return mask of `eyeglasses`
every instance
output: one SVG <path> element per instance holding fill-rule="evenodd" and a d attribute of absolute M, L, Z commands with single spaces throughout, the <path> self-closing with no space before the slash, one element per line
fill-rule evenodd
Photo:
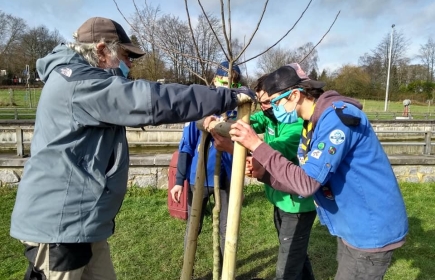
<path fill-rule="evenodd" d="M 272 99 L 271 103 L 273 108 L 276 109 L 278 108 L 277 102 L 278 104 L 280 100 L 284 98 L 285 98 L 291 94 L 293 90 L 288 90 L 277 97 L 273 99 Z"/>
<path fill-rule="evenodd" d="M 222 80 L 216 77 L 215 76 L 215 81 L 221 84 L 219 85 L 221 86 L 228 87 L 228 81 Z M 241 83 L 232 83 L 231 86 L 231 88 L 239 88 L 241 87 Z"/>
<path fill-rule="evenodd" d="M 271 101 L 269 100 L 265 100 L 267 101 L 257 101 L 257 102 L 261 107 L 261 105 L 266 106 L 270 105 L 271 103 Z"/>
<path fill-rule="evenodd" d="M 121 47 L 122 51 L 120 54 L 120 55 L 124 61 L 126 61 L 133 62 L 134 60 L 135 59 L 129 56 L 130 54 L 127 50 Z"/>

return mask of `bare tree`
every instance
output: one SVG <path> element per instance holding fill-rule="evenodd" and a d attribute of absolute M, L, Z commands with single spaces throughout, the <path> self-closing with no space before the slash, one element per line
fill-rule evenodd
<path fill-rule="evenodd" d="M 319 60 L 317 51 L 314 46 L 313 42 L 309 42 L 297 48 L 293 55 L 295 56 L 293 59 L 294 62 L 299 62 L 302 68 L 303 69 L 308 72 L 309 71 L 314 71 L 312 70 L 318 71 L 318 64 L 317 66 L 318 60 Z"/>
<path fill-rule="evenodd" d="M 260 75 L 267 73 L 269 73 L 286 64 L 296 62 L 300 62 L 301 66 L 305 71 L 309 72 L 313 70 L 318 71 L 317 61 L 318 63 L 318 55 L 317 50 L 313 49 L 313 43 L 309 42 L 295 49 L 283 49 L 279 47 L 270 50 L 259 58 L 257 61 L 257 66 L 259 70 L 257 74 Z M 305 59 L 302 61 L 300 60 Z"/>
<path fill-rule="evenodd" d="M 292 58 L 292 54 L 290 50 L 283 49 L 279 47 L 270 50 L 260 57 L 257 61 L 257 65 L 258 71 L 257 75 L 259 76 L 266 73 L 269 73 L 286 64 L 291 62 L 293 57 Z"/>
<path fill-rule="evenodd" d="M 233 64 L 241 65 L 264 54 L 273 48 L 280 42 L 293 30 L 310 6 L 312 0 L 308 2 L 304 10 L 291 27 L 273 44 L 260 53 L 242 61 L 240 59 L 252 42 L 260 26 L 268 6 L 269 0 L 265 0 L 263 8 L 260 13 L 260 17 L 252 33 L 244 43 L 241 49 L 237 50 L 234 46 L 237 41 L 232 38 L 231 11 L 231 5 L 229 0 L 225 6 L 224 0 L 220 0 L 220 15 L 221 21 L 220 25 L 216 25 L 216 21 L 204 8 L 200 0 L 197 0 L 203 15 L 209 26 L 209 31 L 214 35 L 218 47 L 220 48 L 225 60 L 229 61 L 229 68 L 232 68 Z M 187 22 L 191 35 L 193 49 L 193 53 L 180 52 L 178 49 L 172 49 L 167 46 L 162 45 L 163 40 L 156 40 L 149 35 L 157 36 L 155 32 L 143 32 L 150 28 L 156 29 L 156 18 L 154 13 L 148 13 L 148 17 L 136 4 L 135 0 L 132 0 L 136 10 L 136 16 L 133 22 L 130 22 L 123 14 L 118 5 L 116 0 L 113 0 L 116 5 L 118 10 L 130 25 L 135 33 L 145 41 L 157 47 L 168 56 L 173 57 L 177 54 L 188 58 L 197 60 L 199 64 L 190 65 L 184 65 L 189 72 L 197 77 L 204 83 L 209 84 L 210 80 L 204 74 L 210 72 L 206 70 L 211 64 L 218 65 L 220 61 L 213 61 L 208 57 L 204 56 L 198 42 L 199 37 L 195 37 L 195 28 L 192 23 L 189 7 L 187 0 L 184 1 L 186 10 Z M 145 9 L 151 10 L 150 7 L 145 0 Z M 327 32 L 329 32 L 337 17 L 334 21 Z M 317 45 L 310 50 L 311 53 Z M 230 79 L 232 78 L 230 73 Z"/>
<path fill-rule="evenodd" d="M 155 7 L 148 5 L 147 1 L 144 1 L 144 6 L 140 9 L 133 0 L 135 11 L 133 18 L 129 23 L 136 40 L 141 48 L 146 51 L 146 55 L 145 55 L 137 61 L 138 66 L 134 66 L 133 73 L 135 78 L 145 78 L 149 80 L 156 80 L 164 77 L 165 70 L 163 53 L 157 46 L 159 26 L 157 22 L 161 16 L 160 6 Z"/>
<path fill-rule="evenodd" d="M 390 34 L 386 34 L 378 45 L 372 51 L 359 58 L 359 63 L 371 77 L 372 89 L 379 90 L 384 89 L 386 80 L 389 55 L 390 41 Z M 403 68 L 409 64 L 409 58 L 405 55 L 409 45 L 409 40 L 404 36 L 403 32 L 394 30 L 393 37 L 393 41 L 391 59 L 391 76 L 390 80 L 392 89 L 397 90 L 399 86 L 401 78 L 403 78 Z"/>
<path fill-rule="evenodd" d="M 30 69 L 34 71 L 37 59 L 46 56 L 55 46 L 64 41 L 64 39 L 57 30 L 51 31 L 43 25 L 37 27 L 29 29 L 26 33 L 22 35 L 20 42 L 20 49 L 24 57 L 24 60 L 26 64 L 30 65 Z"/>
<path fill-rule="evenodd" d="M 16 71 L 16 64 L 12 63 L 13 55 L 16 51 L 16 46 L 19 46 L 19 41 L 22 35 L 26 30 L 27 26 L 24 20 L 22 19 L 0 11 L 0 64 L 2 65 L 2 69 L 7 69 L 9 73 L 9 71 Z"/>
<path fill-rule="evenodd" d="M 418 56 L 421 60 L 423 64 L 427 67 L 427 76 L 426 80 L 430 82 L 434 81 L 435 53 L 435 42 L 431 36 L 426 43 L 426 44 L 420 46 L 419 54 Z"/>

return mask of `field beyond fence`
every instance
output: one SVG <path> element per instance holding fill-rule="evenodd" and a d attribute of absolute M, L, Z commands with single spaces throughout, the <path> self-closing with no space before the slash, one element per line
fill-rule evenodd
<path fill-rule="evenodd" d="M 17 88 L 0 89 L 0 119 L 35 119 L 36 109 L 41 93 L 42 88 L 31 88 L 15 87 Z M 385 102 L 381 100 L 359 100 L 363 105 L 363 109 L 370 120 L 394 120 L 398 117 L 402 117 L 404 110 L 403 101 L 389 101 L 387 107 L 387 111 L 384 111 L 385 106 Z M 435 119 L 435 105 L 430 101 L 424 103 L 411 100 L 411 104 L 409 107 L 410 114 L 414 120 L 431 120 Z"/>

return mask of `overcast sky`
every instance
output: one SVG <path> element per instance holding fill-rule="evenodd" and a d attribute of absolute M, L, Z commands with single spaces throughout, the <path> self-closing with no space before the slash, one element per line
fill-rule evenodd
<path fill-rule="evenodd" d="M 435 38 L 435 1 L 431 0 L 313 0 L 311 5 L 297 26 L 279 46 L 283 48 L 294 48 L 310 41 L 316 44 L 327 30 L 339 10 L 341 11 L 339 18 L 330 32 L 317 48 L 320 59 L 318 65 L 320 70 L 326 69 L 334 70 L 345 64 L 357 64 L 360 56 L 376 47 L 384 36 L 388 35 L 391 30 L 391 25 L 395 23 L 395 29 L 402 32 L 410 41 L 408 52 L 408 57 L 413 58 L 415 63 L 420 63 L 415 57 L 418 53 L 421 44 L 426 43 L 429 37 Z M 51 30 L 57 29 L 68 41 L 72 40 L 72 33 L 89 17 L 100 16 L 110 18 L 118 22 L 130 33 L 128 25 L 116 8 L 113 0 L 2 0 L 0 6 L 2 11 L 24 19 L 31 28 L 43 24 Z M 284 34 L 294 23 L 308 4 L 308 0 L 270 0 L 263 22 L 246 55 L 246 59 L 259 53 Z M 243 41 L 244 37 L 249 38 L 261 13 L 264 4 L 264 0 L 232 0 L 232 15 L 233 37 Z M 166 14 L 172 14 L 178 16 L 182 19 L 186 19 L 184 4 L 184 0 L 147 0 L 154 6 L 160 5 L 161 11 Z M 132 0 L 118 0 L 118 4 L 128 19 L 134 12 L 134 6 Z M 207 11 L 219 13 L 219 0 L 201 0 Z M 196 0 L 189 0 L 192 16 L 201 14 Z M 248 63 L 248 72 L 254 72 L 256 63 Z M 144 0 L 136 0 L 139 7 L 143 6 Z"/>

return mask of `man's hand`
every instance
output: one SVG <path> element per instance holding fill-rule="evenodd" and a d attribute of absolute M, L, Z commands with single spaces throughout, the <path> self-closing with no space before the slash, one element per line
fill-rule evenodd
<path fill-rule="evenodd" d="M 170 193 L 171 191 L 172 200 L 177 203 L 180 203 L 180 198 L 182 191 L 183 187 L 180 185 L 176 185 L 171 189 Z"/>
<path fill-rule="evenodd" d="M 227 152 L 230 154 L 233 154 L 234 145 L 232 141 L 228 138 L 222 136 L 217 133 L 213 130 L 211 130 L 211 133 L 214 139 L 214 143 L 215 147 L 218 151 Z"/>
<path fill-rule="evenodd" d="M 210 130 L 209 126 L 212 121 L 217 121 L 218 119 L 218 117 L 211 115 L 213 116 L 208 116 L 204 118 L 203 125 L 204 129 L 206 129 L 207 131 L 211 131 Z"/>
<path fill-rule="evenodd" d="M 255 103 L 256 101 L 256 94 L 246 86 L 242 86 L 242 87 L 234 89 L 233 89 L 237 94 L 237 105 L 239 105 L 250 102 Z"/>
<path fill-rule="evenodd" d="M 237 122 L 231 125 L 231 129 L 229 132 L 232 141 L 237 141 L 237 142 L 251 151 L 255 151 L 256 148 L 263 143 L 263 142 L 255 132 L 251 126 L 241 120 L 238 120 Z"/>
<path fill-rule="evenodd" d="M 251 156 L 247 156 L 246 161 L 245 175 L 249 177 L 258 178 L 256 179 L 261 179 L 264 175 L 266 171 L 258 162 L 256 159 Z"/>
<path fill-rule="evenodd" d="M 253 171 L 252 160 L 253 159 L 252 156 L 248 156 L 247 155 L 246 160 L 245 175 L 249 177 L 252 177 L 253 176 L 252 171 Z"/>

